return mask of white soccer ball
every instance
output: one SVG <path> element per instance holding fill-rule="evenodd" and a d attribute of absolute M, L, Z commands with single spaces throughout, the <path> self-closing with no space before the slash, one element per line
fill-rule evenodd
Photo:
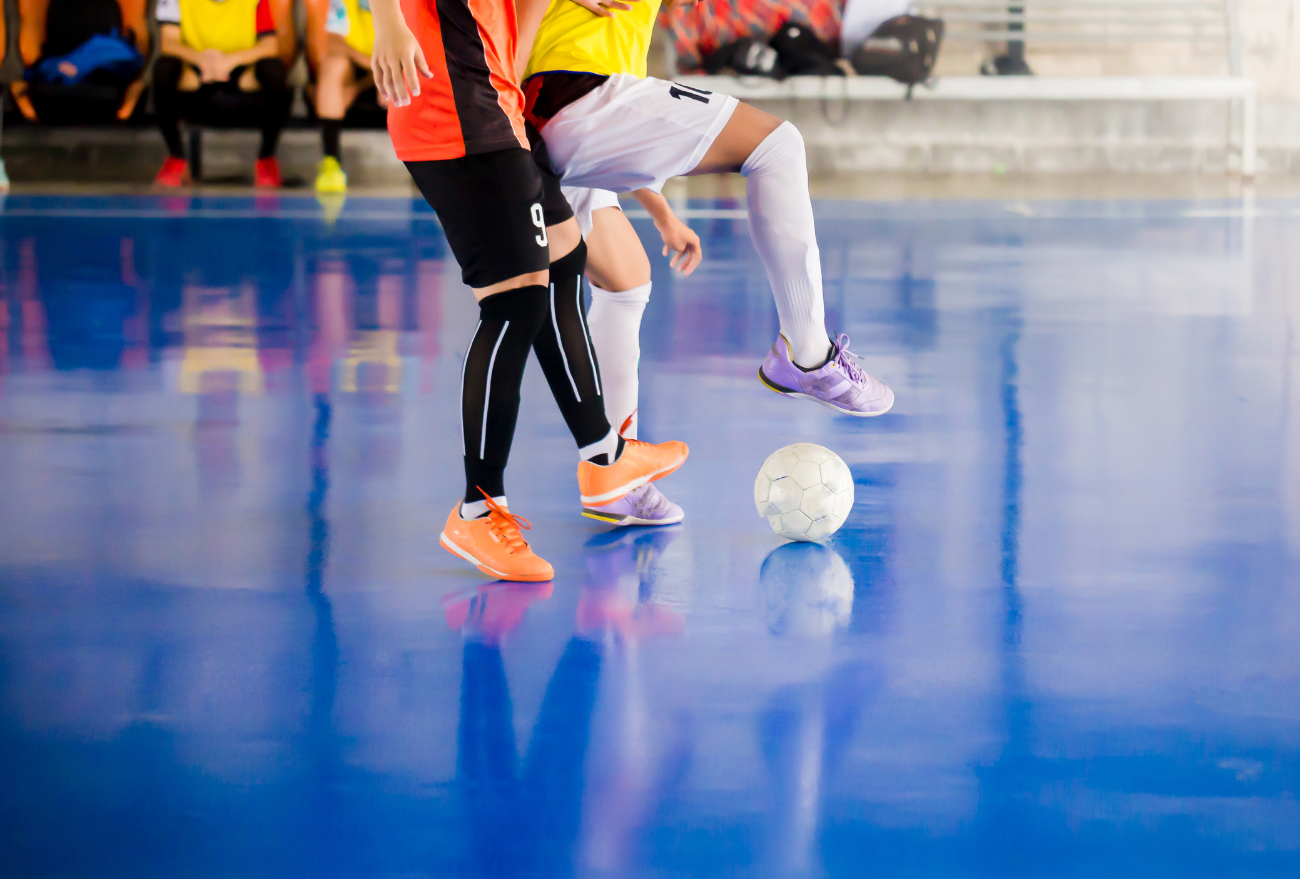
<path fill-rule="evenodd" d="M 759 515 L 766 518 L 773 531 L 791 540 L 822 540 L 837 531 L 845 522 L 854 503 L 854 486 L 851 472 L 843 460 L 829 449 L 810 443 L 797 443 L 778 450 L 766 459 L 755 481 L 754 496 Z"/>

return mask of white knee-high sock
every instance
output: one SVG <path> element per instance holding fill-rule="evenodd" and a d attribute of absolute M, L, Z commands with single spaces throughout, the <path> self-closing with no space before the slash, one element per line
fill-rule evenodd
<path fill-rule="evenodd" d="M 592 302 L 586 318 L 600 368 L 606 417 L 616 431 L 638 408 L 639 376 L 639 333 L 642 317 L 651 292 L 651 282 L 625 291 L 607 291 L 591 285 Z M 637 438 L 637 421 L 635 417 L 625 434 L 629 438 Z"/>
<path fill-rule="evenodd" d="M 794 362 L 803 367 L 820 366 L 829 355 L 830 341 L 826 333 L 821 270 L 808 183 L 807 161 L 802 136 L 791 123 L 785 122 L 765 138 L 742 165 L 741 174 L 747 178 L 747 201 L 751 237 L 766 270 L 776 303 L 782 334 L 790 344 Z"/>

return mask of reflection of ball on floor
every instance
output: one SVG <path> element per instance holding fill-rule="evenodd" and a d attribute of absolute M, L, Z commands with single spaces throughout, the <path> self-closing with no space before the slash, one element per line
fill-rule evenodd
<path fill-rule="evenodd" d="M 805 636 L 826 634 L 849 623 L 852 607 L 854 583 L 846 563 L 832 548 L 816 544 L 801 543 L 781 545 L 766 557 L 760 570 L 760 581 L 765 603 L 767 626 L 772 633 Z"/>
<path fill-rule="evenodd" d="M 798 443 L 776 450 L 764 463 L 755 481 L 754 496 L 759 515 L 767 519 L 774 532 L 793 540 L 820 540 L 837 531 L 844 523 L 854 503 L 854 487 L 851 473 L 846 463 L 832 451 L 816 444 Z"/>

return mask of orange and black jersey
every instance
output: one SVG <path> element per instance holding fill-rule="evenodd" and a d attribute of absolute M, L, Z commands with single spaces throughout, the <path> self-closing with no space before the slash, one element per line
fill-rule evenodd
<path fill-rule="evenodd" d="M 421 93 L 406 106 L 389 108 L 388 125 L 396 154 L 403 161 L 435 161 L 517 147 L 528 148 L 523 119 L 523 96 L 513 66 L 517 43 L 517 27 L 514 0 L 400 0 L 405 20 L 416 38 L 435 77 L 420 82 Z"/>

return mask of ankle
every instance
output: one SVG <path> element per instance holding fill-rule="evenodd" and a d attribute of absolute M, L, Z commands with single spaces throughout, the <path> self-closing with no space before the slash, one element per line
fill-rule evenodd
<path fill-rule="evenodd" d="M 465 521 L 470 521 L 487 515 L 489 511 L 488 503 L 484 498 L 477 501 L 463 501 L 460 506 L 459 511 L 460 518 Z M 504 508 L 508 508 L 507 497 L 503 494 L 492 498 L 494 503 Z"/>
<path fill-rule="evenodd" d="M 788 344 L 792 363 L 805 372 L 813 371 L 826 365 L 836 354 L 835 346 L 823 330 L 820 334 L 804 334 L 800 337 L 791 338 L 792 335 L 782 334 Z"/>
<path fill-rule="evenodd" d="M 608 466 L 616 461 L 622 453 L 625 443 L 615 430 L 611 427 L 605 437 L 592 444 L 579 448 L 580 459 L 598 466 Z"/>

